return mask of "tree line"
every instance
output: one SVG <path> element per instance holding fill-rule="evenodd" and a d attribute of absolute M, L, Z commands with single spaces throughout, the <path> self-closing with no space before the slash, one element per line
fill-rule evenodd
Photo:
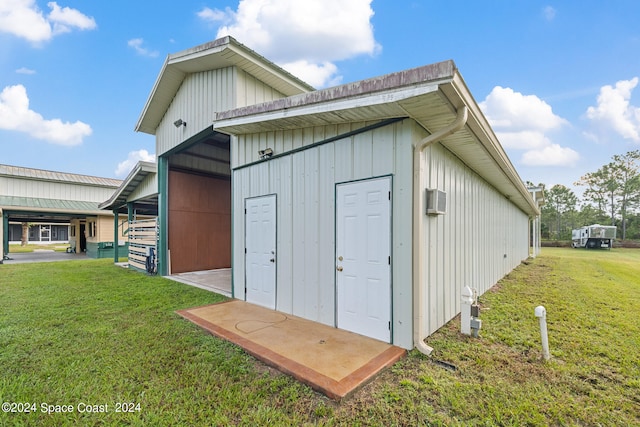
<path fill-rule="evenodd" d="M 548 188 L 543 184 L 536 185 L 544 190 L 545 203 L 541 208 L 541 233 L 543 239 L 560 240 L 570 240 L 572 230 L 590 224 L 613 225 L 617 226 L 617 238 L 623 240 L 640 239 L 640 151 L 636 150 L 622 155 L 614 155 L 609 163 L 592 172 L 583 175 L 574 185 L 585 189 L 580 199 L 571 189 L 559 183 Z M 527 185 L 535 186 L 528 181 Z"/>

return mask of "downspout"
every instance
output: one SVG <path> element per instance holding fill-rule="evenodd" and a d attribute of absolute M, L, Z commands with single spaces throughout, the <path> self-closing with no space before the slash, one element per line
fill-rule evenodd
<path fill-rule="evenodd" d="M 434 350 L 423 342 L 426 337 L 423 326 L 424 312 L 423 292 L 424 284 L 424 275 L 422 262 L 424 250 L 423 225 L 424 192 L 422 186 L 424 171 L 423 152 L 430 145 L 462 129 L 466 123 L 468 115 L 467 106 L 462 106 L 457 111 L 457 117 L 452 123 L 421 140 L 414 148 L 413 157 L 413 236 L 413 287 L 417 306 L 414 318 L 414 335 L 414 345 L 422 354 L 429 355 Z"/>

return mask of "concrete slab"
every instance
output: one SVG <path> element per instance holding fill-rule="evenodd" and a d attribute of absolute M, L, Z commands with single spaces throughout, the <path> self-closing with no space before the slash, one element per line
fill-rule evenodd
<path fill-rule="evenodd" d="M 167 277 L 167 278 L 186 284 L 227 296 L 231 298 L 231 268 L 225 268 L 223 269 L 219 269 L 200 271 L 189 272 L 173 274 Z"/>
<path fill-rule="evenodd" d="M 9 259 L 4 259 L 4 264 L 32 263 L 37 262 L 53 262 L 57 261 L 80 260 L 87 259 L 86 253 L 75 253 L 57 252 L 46 250 L 35 250 L 34 252 L 20 253 L 11 253 L 6 254 Z"/>
<path fill-rule="evenodd" d="M 407 353 L 404 349 L 353 333 L 237 300 L 179 311 L 178 314 L 202 327 L 214 335 L 233 342 L 255 357 L 336 400 L 340 400 L 374 377 L 378 373 L 403 357 Z"/>

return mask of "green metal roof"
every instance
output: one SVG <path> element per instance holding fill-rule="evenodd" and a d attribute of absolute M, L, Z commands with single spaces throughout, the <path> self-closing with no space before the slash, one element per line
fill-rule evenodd
<path fill-rule="evenodd" d="M 49 212 L 56 212 L 74 214 L 90 214 L 95 215 L 99 214 L 104 215 L 109 213 L 98 209 L 99 202 L 92 202 L 68 200 L 37 198 L 10 196 L 4 196 L 0 195 L 0 206 L 3 210 L 20 211 Z"/>

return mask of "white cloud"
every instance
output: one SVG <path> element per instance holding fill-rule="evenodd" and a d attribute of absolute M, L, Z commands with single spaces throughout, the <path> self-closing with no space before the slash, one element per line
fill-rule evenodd
<path fill-rule="evenodd" d="M 138 161 L 155 162 L 155 155 L 150 153 L 144 149 L 140 149 L 140 150 L 129 152 L 127 159 L 119 163 L 115 171 L 116 176 L 121 177 L 126 177 L 133 168 L 138 162 Z"/>
<path fill-rule="evenodd" d="M 234 14 L 232 10 L 228 8 L 224 11 L 216 9 L 212 9 L 208 7 L 204 7 L 201 11 L 197 13 L 197 16 L 205 21 L 212 23 L 216 23 L 220 22 L 224 23 L 230 21 L 230 19 Z"/>
<path fill-rule="evenodd" d="M 217 31 L 217 37 L 230 35 L 271 60 L 279 64 L 305 81 L 320 82 L 315 85 L 322 87 L 340 80 L 334 62 L 362 55 L 375 55 L 382 47 L 375 41 L 371 19 L 374 13 L 370 5 L 372 0 L 241 0 L 236 11 L 204 8 L 197 15 L 202 19 L 213 24 L 223 24 Z"/>
<path fill-rule="evenodd" d="M 545 18 L 547 21 L 551 21 L 555 19 L 556 13 L 556 9 L 551 6 L 547 6 L 543 8 L 543 14 Z"/>
<path fill-rule="evenodd" d="M 496 86 L 480 105 L 502 145 L 506 148 L 525 151 L 521 158 L 522 163 L 529 166 L 572 166 L 576 164 L 580 156 L 576 151 L 567 147 L 562 147 L 551 140 L 548 133 L 559 129 L 568 124 L 567 120 L 553 113 L 551 106 L 534 95 L 524 95 L 511 89 Z"/>
<path fill-rule="evenodd" d="M 543 148 L 552 144 L 551 140 L 542 132 L 534 130 L 521 130 L 523 131 L 511 132 L 497 132 L 497 134 L 501 143 L 504 148 L 526 150 L 534 150 Z"/>
<path fill-rule="evenodd" d="M 550 105 L 534 95 L 524 95 L 509 88 L 504 88 L 497 85 L 480 105 L 492 126 L 496 128 L 507 128 L 510 130 L 521 130 L 534 129 L 542 131 L 550 130 L 558 128 L 568 123 L 566 120 L 554 114 Z"/>
<path fill-rule="evenodd" d="M 597 106 L 589 106 L 586 113 L 587 118 L 591 120 L 595 127 L 598 128 L 599 134 L 605 134 L 611 130 L 625 139 L 629 139 L 640 144 L 640 108 L 629 104 L 633 90 L 638 84 L 639 80 L 637 76 L 629 80 L 622 80 L 617 82 L 614 87 L 607 85 L 601 87 L 600 92 L 597 98 Z"/>
<path fill-rule="evenodd" d="M 524 165 L 531 166 L 575 166 L 578 162 L 580 158 L 579 154 L 571 148 L 561 146 L 557 144 L 550 144 L 541 149 L 535 150 L 530 150 L 524 153 L 521 160 Z"/>
<path fill-rule="evenodd" d="M 57 34 L 69 32 L 74 28 L 81 30 L 89 30 L 97 28 L 94 18 L 86 16 L 77 10 L 67 7 L 61 7 L 55 2 L 50 2 L 46 4 L 51 10 L 48 16 L 48 20 L 53 24 L 53 28 L 54 34 Z"/>
<path fill-rule="evenodd" d="M 25 133 L 35 138 L 44 140 L 51 143 L 68 146 L 78 145 L 83 142 L 83 138 L 92 134 L 92 130 L 89 125 L 79 121 L 73 123 L 63 122 L 59 119 L 45 119 L 38 113 L 29 108 L 29 100 L 25 87 L 21 85 L 6 86 L 0 94 L 0 129 L 21 132 Z"/>
<path fill-rule="evenodd" d="M 55 35 L 71 31 L 75 29 L 86 30 L 96 29 L 96 24 L 94 18 L 86 16 L 79 11 L 68 7 L 61 7 L 55 2 L 50 2 L 46 5 L 52 10 L 47 16 L 38 7 L 35 0 L 2 0 L 0 4 L 0 32 L 5 32 L 24 39 L 36 44 L 50 40 Z"/>
<path fill-rule="evenodd" d="M 304 76 L 303 80 L 312 86 L 316 87 L 331 86 L 337 85 L 341 83 L 342 77 L 336 75 L 337 70 L 337 66 L 331 62 L 315 63 L 311 63 L 305 60 L 300 60 L 279 65 L 297 77 Z"/>
<path fill-rule="evenodd" d="M 18 69 L 17 68 L 16 73 L 20 74 L 31 75 L 37 74 L 36 73 L 36 71 L 25 67 L 22 67 Z"/>
<path fill-rule="evenodd" d="M 143 47 L 144 41 L 142 38 L 136 38 L 128 41 L 128 46 L 134 49 L 138 54 L 142 56 L 153 57 L 157 57 L 160 53 L 157 51 L 153 51 Z"/>

